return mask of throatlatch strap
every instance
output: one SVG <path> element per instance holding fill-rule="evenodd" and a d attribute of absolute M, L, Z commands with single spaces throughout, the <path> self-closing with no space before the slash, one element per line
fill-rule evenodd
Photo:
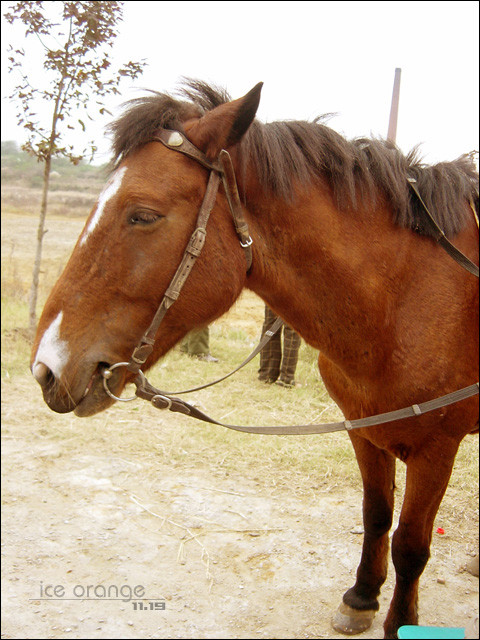
<path fill-rule="evenodd" d="M 236 181 L 234 169 L 230 155 L 226 150 L 222 150 L 219 155 L 219 161 L 223 169 L 222 178 L 225 189 L 225 192 L 233 218 L 235 229 L 246 257 L 247 267 L 247 273 L 250 269 L 252 264 L 252 240 L 249 234 L 248 226 L 244 218 L 243 209 L 241 204 Z"/>

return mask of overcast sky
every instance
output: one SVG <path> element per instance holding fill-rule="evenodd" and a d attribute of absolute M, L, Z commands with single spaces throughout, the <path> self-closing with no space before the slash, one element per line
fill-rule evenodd
<path fill-rule="evenodd" d="M 479 68 L 478 2 L 270 2 L 145 2 L 124 2 L 124 18 L 112 53 L 119 64 L 145 58 L 149 65 L 134 87 L 124 84 L 122 98 L 114 97 L 107 106 L 113 111 L 124 100 L 141 95 L 144 88 L 173 92 L 183 76 L 206 80 L 226 88 L 234 99 L 243 95 L 259 81 L 265 82 L 258 116 L 263 122 L 286 119 L 311 119 L 325 113 L 337 113 L 328 125 L 350 138 L 367 135 L 386 137 L 388 126 L 395 68 L 402 68 L 397 144 L 405 153 L 420 142 L 426 162 L 454 159 L 463 153 L 479 148 L 478 135 L 479 108 L 478 91 Z M 26 135 L 16 126 L 15 107 L 5 99 L 14 85 L 14 75 L 6 73 L 6 51 L 9 44 L 25 47 L 32 83 L 42 88 L 48 80 L 42 78 L 41 54 L 33 36 L 25 40 L 21 27 L 14 28 L 6 23 L 3 14 L 12 2 L 2 2 L 2 124 L 1 139 L 23 141 Z M 108 121 L 98 119 L 85 135 L 80 130 L 74 134 L 80 148 L 94 136 L 102 153 L 96 161 L 108 161 L 109 146 L 102 129 Z M 49 104 L 40 106 L 48 114 Z"/>

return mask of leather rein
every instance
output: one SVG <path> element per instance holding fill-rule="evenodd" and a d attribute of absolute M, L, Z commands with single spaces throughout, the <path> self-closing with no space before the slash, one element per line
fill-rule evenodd
<path fill-rule="evenodd" d="M 297 435 L 325 433 L 369 427 L 423 414 L 463 400 L 479 393 L 479 382 L 433 400 L 365 418 L 328 423 L 291 426 L 242 426 L 226 424 L 215 420 L 176 396 L 209 387 L 230 377 L 254 358 L 282 326 L 283 322 L 279 317 L 270 330 L 266 332 L 255 349 L 242 364 L 228 374 L 212 382 L 180 392 L 166 392 L 155 388 L 146 379 L 141 367 L 152 352 L 156 334 L 165 314 L 178 298 L 182 288 L 203 248 L 206 237 L 206 228 L 210 214 L 215 204 L 219 186 L 222 181 L 237 235 L 245 254 L 247 273 L 252 265 L 252 242 L 243 213 L 232 162 L 229 153 L 225 150 L 221 151 L 217 160 L 211 161 L 180 132 L 160 129 L 153 138 L 170 149 L 177 151 L 198 162 L 210 171 L 207 187 L 197 218 L 196 225 L 183 255 L 181 262 L 172 279 L 149 327 L 134 350 L 129 361 L 116 363 L 102 370 L 104 388 L 107 395 L 118 401 L 127 402 L 134 400 L 138 397 L 149 401 L 154 407 L 180 413 L 210 423 L 238 431 L 256 434 Z M 413 179 L 409 179 L 409 184 L 421 203 L 436 240 L 461 266 L 478 277 L 479 268 L 449 242 L 423 201 Z M 114 369 L 124 367 L 137 375 L 133 382 L 136 387 L 135 396 L 124 398 L 115 396 L 108 387 L 108 380 L 112 377 Z"/>

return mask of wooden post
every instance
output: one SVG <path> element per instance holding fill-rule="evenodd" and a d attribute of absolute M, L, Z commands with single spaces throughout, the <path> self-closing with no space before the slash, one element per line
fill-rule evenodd
<path fill-rule="evenodd" d="M 400 87 L 401 69 L 396 67 L 395 72 L 394 85 L 393 90 L 391 107 L 389 123 L 388 129 L 387 140 L 393 143 L 397 142 L 396 141 L 397 126 L 399 103 Z"/>

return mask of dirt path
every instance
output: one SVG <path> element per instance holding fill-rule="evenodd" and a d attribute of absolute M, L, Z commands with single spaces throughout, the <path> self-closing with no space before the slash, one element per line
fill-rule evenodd
<path fill-rule="evenodd" d="M 352 585 L 361 548 L 361 491 L 337 487 L 320 491 L 299 489 L 286 477 L 277 482 L 271 470 L 252 469 L 248 475 L 225 470 L 208 449 L 195 450 L 195 440 L 183 442 L 181 434 L 191 427 L 170 417 L 160 430 L 158 417 L 149 406 L 139 411 L 115 407 L 87 421 L 53 414 L 45 407 L 33 382 L 27 377 L 4 382 L 2 392 L 3 460 L 2 464 L 3 638 L 338 638 L 329 623 L 344 590 Z M 444 523 L 446 535 L 434 535 L 431 560 L 421 582 L 421 623 L 462 627 L 478 610 L 478 580 L 461 570 L 474 547 L 465 527 L 452 521 Z M 382 624 L 392 592 L 392 568 L 381 598 L 381 610 L 368 637 L 382 638 Z M 148 448 L 126 446 L 114 434 L 127 427 L 134 442 L 148 441 Z"/>

